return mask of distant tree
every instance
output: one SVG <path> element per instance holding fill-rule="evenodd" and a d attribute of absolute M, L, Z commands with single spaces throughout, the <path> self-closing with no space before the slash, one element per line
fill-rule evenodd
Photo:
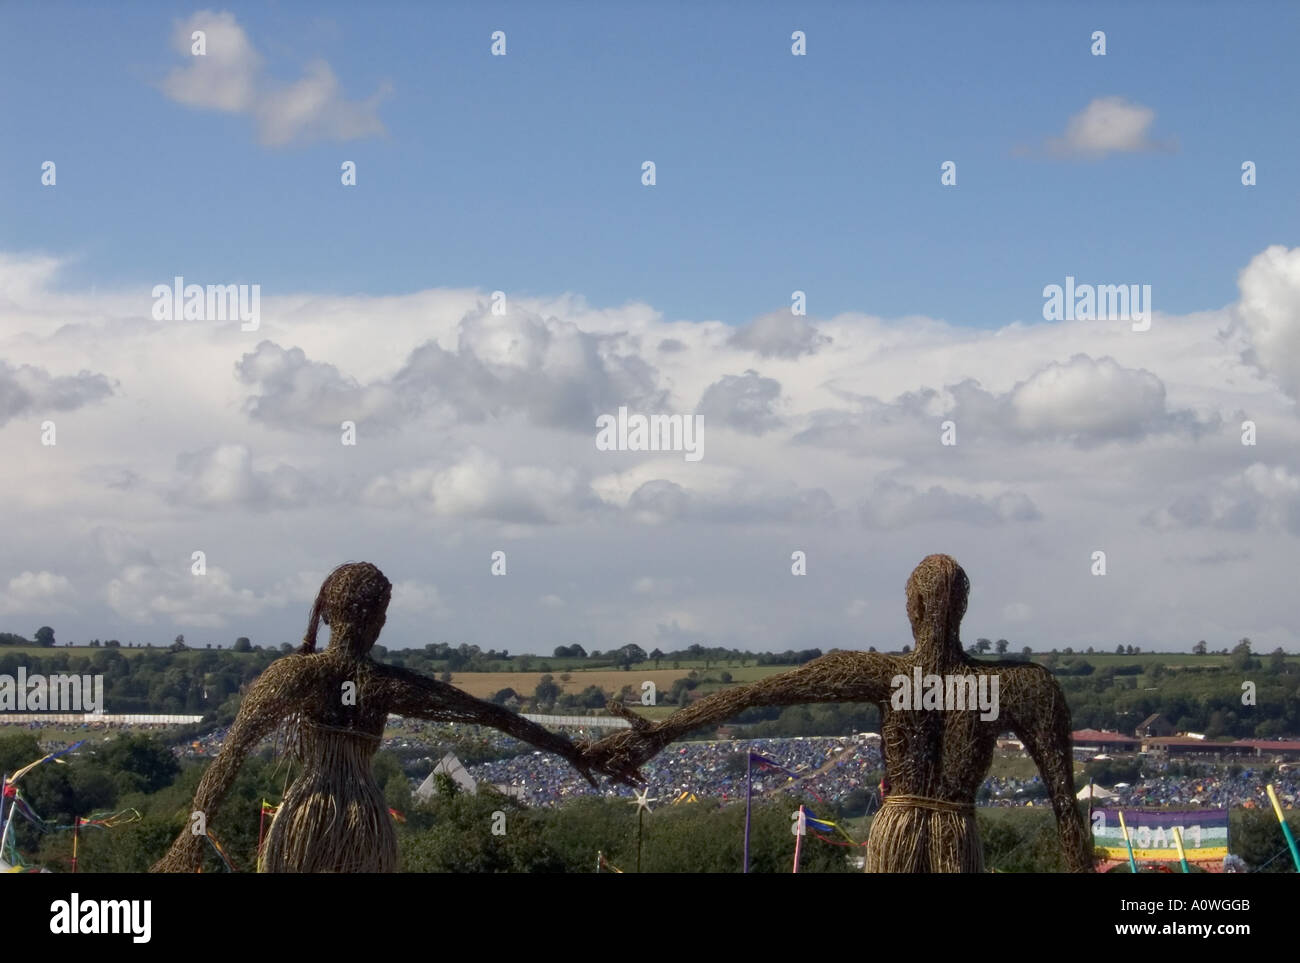
<path fill-rule="evenodd" d="M 175 644 L 185 645 L 185 639 L 183 634 L 178 634 L 174 641 Z"/>
<path fill-rule="evenodd" d="M 385 801 L 390 808 L 400 813 L 407 814 L 411 809 L 413 799 L 409 781 L 403 772 L 391 777 L 382 785 Z"/>
<path fill-rule="evenodd" d="M 984 651 L 988 651 L 988 647 L 992 645 L 991 639 L 983 638 L 979 638 L 976 642 L 976 646 L 973 650 L 979 652 Z M 978 648 L 979 644 L 984 644 L 984 648 Z"/>
<path fill-rule="evenodd" d="M 664 655 L 664 654 L 659 648 L 655 648 L 650 654 L 650 658 L 654 660 L 656 669 L 659 668 L 660 662 Z"/>
<path fill-rule="evenodd" d="M 995 650 L 998 655 L 1004 655 L 1008 652 L 1009 642 L 1005 639 L 998 639 L 995 645 Z"/>
<path fill-rule="evenodd" d="M 534 698 L 539 706 L 549 706 L 553 704 L 562 692 L 559 685 L 555 683 L 553 677 L 548 674 L 543 674 L 534 692 Z"/>
<path fill-rule="evenodd" d="M 146 735 L 120 735 L 109 742 L 101 749 L 97 749 L 97 754 L 106 769 L 113 774 L 120 792 L 138 792 L 153 793 L 169 785 L 180 771 L 180 766 L 169 747 L 159 739 Z"/>
<path fill-rule="evenodd" d="M 1263 664 L 1259 660 L 1252 657 L 1249 638 L 1244 638 L 1233 648 L 1230 659 L 1230 667 L 1235 671 L 1240 671 L 1258 668 Z"/>
<path fill-rule="evenodd" d="M 450 799 L 456 796 L 459 791 L 459 786 L 451 776 L 444 772 L 436 774 L 434 778 L 434 786 L 437 796 L 444 799 Z"/>
<path fill-rule="evenodd" d="M 294 647 L 290 643 L 286 642 L 281 644 L 279 647 L 280 652 L 284 654 L 289 654 L 294 651 Z"/>
<path fill-rule="evenodd" d="M 1285 657 L 1285 651 L 1279 646 L 1270 654 L 1269 661 L 1269 671 L 1273 674 L 1283 674 L 1286 668 Z"/>
<path fill-rule="evenodd" d="M 1090 654 L 1088 655 L 1094 654 L 1094 649 L 1092 646 L 1088 646 L 1086 650 L 1086 654 Z"/>
<path fill-rule="evenodd" d="M 519 698 L 517 692 L 512 688 L 507 687 L 497 691 L 488 700 L 498 705 L 506 705 L 510 700 Z"/>
<path fill-rule="evenodd" d="M 119 640 L 111 639 L 104 643 L 106 647 L 115 648 L 120 648 L 121 644 Z"/>
<path fill-rule="evenodd" d="M 1195 645 L 1194 645 L 1192 650 L 1193 654 L 1202 656 L 1206 654 L 1207 650 L 1207 645 L 1205 640 L 1201 640 Z"/>
<path fill-rule="evenodd" d="M 34 639 L 37 644 L 46 647 L 51 647 L 55 645 L 55 637 L 54 630 L 48 626 L 42 626 L 35 632 Z"/>
<path fill-rule="evenodd" d="M 1021 654 L 1026 657 L 1032 657 L 1033 653 L 1031 647 L 1027 646 L 1022 648 Z"/>
<path fill-rule="evenodd" d="M 1072 647 L 1068 646 L 1064 648 L 1063 653 L 1066 655 L 1073 655 L 1074 651 Z"/>
<path fill-rule="evenodd" d="M 1125 649 L 1123 644 L 1118 644 L 1115 651 L 1119 655 L 1125 655 Z"/>
<path fill-rule="evenodd" d="M 638 645 L 634 643 L 629 643 L 616 650 L 613 654 L 619 664 L 625 665 L 637 664 L 646 660 L 647 656 L 644 650 Z"/>
<path fill-rule="evenodd" d="M 250 639 L 246 637 L 239 637 L 234 641 L 233 651 L 238 652 L 249 652 L 252 648 Z"/>

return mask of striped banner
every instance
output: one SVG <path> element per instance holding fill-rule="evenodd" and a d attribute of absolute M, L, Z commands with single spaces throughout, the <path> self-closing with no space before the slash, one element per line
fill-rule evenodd
<path fill-rule="evenodd" d="M 1229 852 L 1229 815 L 1227 810 L 1172 811 L 1149 809 L 1123 809 L 1135 859 L 1142 861 L 1179 861 L 1177 844 L 1172 832 L 1173 826 L 1180 829 L 1188 861 L 1222 860 Z M 1092 830 L 1094 845 L 1099 855 L 1107 859 L 1128 861 L 1128 852 L 1116 810 L 1098 809 L 1092 812 Z"/>

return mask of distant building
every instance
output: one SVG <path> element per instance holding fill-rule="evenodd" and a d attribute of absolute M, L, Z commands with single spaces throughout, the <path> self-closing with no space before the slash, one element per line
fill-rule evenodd
<path fill-rule="evenodd" d="M 1167 756 L 1182 755 L 1212 756 L 1216 758 L 1250 756 L 1272 761 L 1300 760 L 1300 741 L 1252 739 L 1216 741 L 1197 734 L 1189 733 L 1181 736 L 1153 737 L 1142 741 L 1142 752 Z"/>
<path fill-rule="evenodd" d="M 1292 740 L 1273 740 L 1250 739 L 1240 740 L 1241 744 L 1251 747 L 1257 756 L 1274 759 L 1289 760 L 1300 760 L 1300 741 Z"/>
<path fill-rule="evenodd" d="M 1175 726 L 1163 715 L 1157 712 L 1149 716 L 1138 725 L 1135 731 L 1135 736 L 1139 739 L 1145 739 L 1167 737 L 1175 735 L 1177 731 Z"/>
<path fill-rule="evenodd" d="M 1126 736 L 1114 731 L 1101 731 L 1093 729 L 1085 729 L 1072 732 L 1072 739 L 1075 752 L 1135 752 L 1138 748 L 1139 741 L 1136 737 Z"/>
<path fill-rule="evenodd" d="M 1217 741 L 1189 736 L 1172 736 L 1170 737 L 1154 737 L 1143 741 L 1143 750 L 1149 753 L 1162 754 L 1167 756 L 1182 755 L 1205 755 L 1217 758 L 1249 754 L 1254 754 L 1254 747 L 1250 744 L 1238 741 Z"/>

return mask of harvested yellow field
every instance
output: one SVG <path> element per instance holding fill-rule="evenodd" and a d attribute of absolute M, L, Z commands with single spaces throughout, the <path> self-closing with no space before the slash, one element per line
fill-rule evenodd
<path fill-rule="evenodd" d="M 688 676 L 690 669 L 641 669 L 635 667 L 629 671 L 615 670 L 598 670 L 549 673 L 564 694 L 577 694 L 592 685 L 598 686 L 609 695 L 616 694 L 624 685 L 631 685 L 639 697 L 643 681 L 652 681 L 658 692 L 666 693 L 676 679 Z M 510 688 L 524 697 L 531 696 L 545 673 L 537 672 L 452 672 L 451 683 L 478 698 L 488 698 L 503 688 Z M 566 682 L 561 676 L 568 674 L 569 678 Z"/>

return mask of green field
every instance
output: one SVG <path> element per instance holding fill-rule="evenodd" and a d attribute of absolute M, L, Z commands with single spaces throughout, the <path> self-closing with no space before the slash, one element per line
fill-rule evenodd
<path fill-rule="evenodd" d="M 163 653 L 170 651 L 167 646 L 141 647 L 100 647 L 76 645 L 72 646 L 59 645 L 48 647 L 32 644 L 25 645 L 0 645 L 0 654 L 13 653 L 25 655 L 46 656 L 58 654 L 66 654 L 72 656 L 90 656 L 100 652 L 116 652 L 129 658 L 146 652 Z M 219 653 L 222 657 L 249 658 L 255 656 L 257 652 L 236 653 L 228 645 L 221 649 L 193 648 L 176 654 L 179 658 L 196 657 L 205 652 Z"/>

